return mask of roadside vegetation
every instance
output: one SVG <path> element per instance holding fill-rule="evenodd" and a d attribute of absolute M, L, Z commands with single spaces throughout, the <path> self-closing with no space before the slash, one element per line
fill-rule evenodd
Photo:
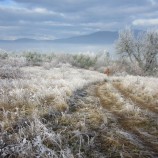
<path fill-rule="evenodd" d="M 117 51 L 121 54 L 120 59 L 112 60 L 108 52 L 101 52 L 97 54 L 42 54 L 35 52 L 26 52 L 19 54 L 11 54 L 4 52 L 0 52 L 0 157 L 5 158 L 21 158 L 25 157 L 56 158 L 79 158 L 83 157 L 88 158 L 118 157 L 122 158 L 131 157 L 135 158 L 158 157 L 158 89 L 157 52 L 158 35 L 152 31 L 142 35 L 141 40 L 134 37 L 131 30 L 129 28 L 120 32 L 120 36 L 116 44 Z M 107 67 L 110 72 L 108 77 L 104 72 Z"/>

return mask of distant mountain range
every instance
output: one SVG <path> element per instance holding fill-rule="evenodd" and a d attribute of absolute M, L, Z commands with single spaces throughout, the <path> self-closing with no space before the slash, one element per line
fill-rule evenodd
<path fill-rule="evenodd" d="M 44 42 L 49 43 L 60 43 L 77 44 L 113 44 L 118 38 L 118 33 L 117 31 L 111 32 L 113 31 L 97 31 L 99 32 L 92 33 L 92 34 L 76 36 L 74 37 L 66 38 L 51 40 L 38 40 L 26 38 L 22 38 L 14 40 L 0 40 L 0 43 L 41 43 L 39 42 L 46 43 Z M 141 31 L 137 30 L 134 30 L 135 34 L 136 34 Z"/>
<path fill-rule="evenodd" d="M 55 43 L 73 43 L 77 44 L 77 43 L 81 44 L 85 44 L 83 43 L 88 44 L 110 44 L 114 42 L 118 37 L 118 32 L 104 31 L 98 31 L 100 32 L 96 32 L 91 34 L 78 36 L 69 38 L 61 39 L 54 40 Z"/>

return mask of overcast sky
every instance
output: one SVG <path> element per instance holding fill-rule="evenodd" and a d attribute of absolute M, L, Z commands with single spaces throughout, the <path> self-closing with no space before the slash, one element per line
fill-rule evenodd
<path fill-rule="evenodd" d="M 98 31 L 103 30 L 116 31 L 126 26 L 130 26 L 136 29 L 145 29 L 151 27 L 158 27 L 158 0 L 0 0 L 0 39 L 12 39 L 23 38 L 46 39 L 51 39 L 69 37 L 83 34 L 87 34 Z"/>

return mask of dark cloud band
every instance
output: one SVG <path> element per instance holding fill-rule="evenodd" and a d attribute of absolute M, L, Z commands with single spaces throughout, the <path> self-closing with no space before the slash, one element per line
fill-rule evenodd
<path fill-rule="evenodd" d="M 110 0 L 112 1 L 106 0 L 49 0 L 0 0 L 0 29 L 3 33 L 4 36 L 8 37 L 13 36 L 13 31 L 15 38 L 20 36 L 19 34 L 24 37 L 29 36 L 31 39 L 36 33 L 36 38 L 38 38 L 38 33 L 41 39 L 41 33 L 45 39 L 45 37 L 52 38 L 50 37 L 56 38 L 65 37 L 86 33 L 94 32 L 98 30 L 117 30 L 127 25 L 131 25 L 136 28 L 143 29 L 144 27 L 148 27 L 145 22 L 148 21 L 150 26 L 157 24 L 157 12 L 158 4 L 156 0 Z"/>

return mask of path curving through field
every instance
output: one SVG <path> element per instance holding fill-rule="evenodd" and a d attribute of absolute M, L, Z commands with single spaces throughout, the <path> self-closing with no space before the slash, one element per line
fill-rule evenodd
<path fill-rule="evenodd" d="M 69 113 L 76 115 L 79 113 L 82 115 L 79 119 L 84 125 L 86 127 L 87 135 L 93 139 L 93 142 L 90 150 L 86 151 L 92 153 L 88 156 L 84 156 L 88 154 L 83 152 L 84 157 L 119 157 L 124 158 L 128 157 L 137 158 L 158 158 L 158 117 L 155 112 L 151 111 L 148 107 L 139 104 L 129 97 L 131 95 L 126 93 L 126 95 L 113 81 L 107 80 L 103 82 L 90 85 L 81 90 L 76 91 L 73 95 L 68 102 L 69 106 Z"/>

